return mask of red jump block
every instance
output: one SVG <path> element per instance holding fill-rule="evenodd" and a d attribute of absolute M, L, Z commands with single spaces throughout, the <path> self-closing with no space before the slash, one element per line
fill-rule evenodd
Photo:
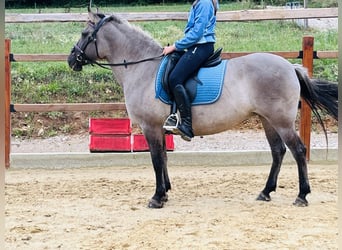
<path fill-rule="evenodd" d="M 131 123 L 130 119 L 126 118 L 91 118 L 89 121 L 89 146 L 90 152 L 136 152 L 149 151 L 149 147 L 147 143 L 146 139 L 143 134 L 132 134 L 132 130 Z M 174 144 L 173 135 L 166 135 L 166 148 L 169 152 L 174 150 Z"/>
<path fill-rule="evenodd" d="M 90 152 L 138 152 L 149 151 L 149 147 L 145 138 L 143 134 L 125 135 L 96 135 L 93 134 L 89 136 L 89 146 Z M 173 135 L 166 135 L 166 148 L 169 152 L 174 150 L 174 144 Z"/>
<path fill-rule="evenodd" d="M 149 147 L 147 143 L 146 139 L 143 134 L 134 134 L 133 137 L 133 151 L 137 151 L 135 152 L 142 151 L 149 151 Z M 167 135 L 165 136 L 166 142 L 166 149 L 169 151 L 173 151 L 174 149 L 174 144 L 173 135 Z"/>
<path fill-rule="evenodd" d="M 114 135 L 90 135 L 89 138 L 89 146 L 90 152 L 131 152 L 131 135 L 116 136 Z"/>
<path fill-rule="evenodd" d="M 130 119 L 126 118 L 91 118 L 89 121 L 89 133 L 91 134 L 112 135 L 127 135 L 131 134 L 132 131 Z"/>

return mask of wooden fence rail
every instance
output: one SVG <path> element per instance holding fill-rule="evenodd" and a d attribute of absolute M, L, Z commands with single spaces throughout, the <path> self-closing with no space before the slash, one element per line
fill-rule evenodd
<path fill-rule="evenodd" d="M 99 110 L 103 111 L 126 110 L 126 108 L 125 103 L 56 103 L 54 104 L 15 104 L 11 105 L 11 111 L 14 112 L 42 112 L 59 111 L 63 112 L 64 111 L 99 111 Z"/>
<path fill-rule="evenodd" d="M 10 54 L 10 58 L 11 62 L 39 62 L 56 61 L 54 62 L 61 61 L 66 61 L 68 56 L 67 54 Z M 266 52 L 278 55 L 288 59 L 302 59 L 303 55 L 303 51 L 295 51 L 291 52 L 285 51 L 268 51 Z M 314 59 L 321 59 L 338 58 L 338 51 L 314 51 Z M 222 59 L 230 59 L 250 54 L 256 52 L 222 52 Z"/>
<path fill-rule="evenodd" d="M 324 18 L 334 18 L 338 17 L 338 8 L 310 8 L 308 9 L 274 9 L 252 10 L 224 11 L 219 11 L 217 14 L 217 22 L 242 21 L 274 20 L 297 19 Z M 5 23 L 21 23 L 44 22 L 84 22 L 88 20 L 88 13 L 42 13 L 36 14 L 5 14 Z M 116 13 L 120 17 L 121 17 L 131 22 L 150 21 L 157 21 L 176 20 L 183 21 L 187 20 L 187 12 L 137 12 L 133 13 L 126 12 Z"/>

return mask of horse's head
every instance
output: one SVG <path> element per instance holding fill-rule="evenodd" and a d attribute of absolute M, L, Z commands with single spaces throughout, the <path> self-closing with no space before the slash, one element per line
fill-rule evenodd
<path fill-rule="evenodd" d="M 107 22 L 111 21 L 112 17 L 110 16 L 106 17 L 105 15 L 101 14 L 96 14 L 90 11 L 89 12 L 89 20 L 86 27 L 83 31 L 81 37 L 76 44 L 72 49 L 70 54 L 67 60 L 70 67 L 75 71 L 81 71 L 84 64 L 85 65 L 90 64 L 94 62 L 99 59 L 102 59 L 106 56 L 102 55 L 98 48 L 102 47 L 100 43 L 104 43 L 103 39 L 97 39 L 100 34 L 100 30 Z"/>

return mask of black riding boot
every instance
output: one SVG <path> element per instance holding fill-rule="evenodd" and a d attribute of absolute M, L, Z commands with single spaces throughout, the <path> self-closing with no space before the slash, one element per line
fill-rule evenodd
<path fill-rule="evenodd" d="M 192 127 L 192 126 L 191 104 L 188 95 L 183 85 L 179 84 L 174 88 L 173 92 L 174 98 L 180 113 L 181 121 L 181 123 L 177 126 L 177 130 L 178 130 L 176 133 L 181 135 L 182 139 L 189 141 L 194 137 Z"/>

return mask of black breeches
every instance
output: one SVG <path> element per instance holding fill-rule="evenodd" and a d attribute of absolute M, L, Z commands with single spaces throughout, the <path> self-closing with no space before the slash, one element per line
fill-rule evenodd
<path fill-rule="evenodd" d="M 214 43 L 206 43 L 204 44 L 198 44 L 191 47 L 185 52 L 179 60 L 175 67 L 170 74 L 169 79 L 169 87 L 172 94 L 176 85 L 181 84 L 185 84 L 186 80 L 189 79 L 214 52 Z"/>

